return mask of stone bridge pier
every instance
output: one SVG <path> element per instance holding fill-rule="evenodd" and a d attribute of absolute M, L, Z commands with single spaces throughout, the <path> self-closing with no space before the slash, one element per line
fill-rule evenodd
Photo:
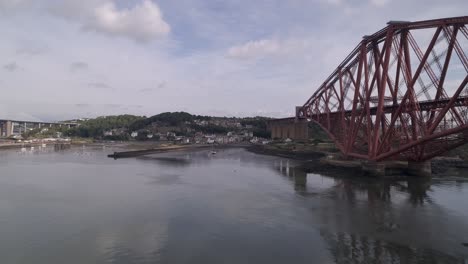
<path fill-rule="evenodd" d="M 308 122 L 306 119 L 290 118 L 285 118 L 283 119 L 277 119 L 269 121 L 268 126 L 269 130 L 271 131 L 271 135 L 272 139 L 286 139 L 288 138 L 294 140 L 307 140 L 309 132 L 308 129 Z"/>

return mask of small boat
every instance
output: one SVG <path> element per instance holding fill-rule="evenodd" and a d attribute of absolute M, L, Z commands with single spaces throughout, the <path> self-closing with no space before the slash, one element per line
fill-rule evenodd
<path fill-rule="evenodd" d="M 44 143 L 41 145 L 44 149 L 46 146 L 46 144 Z"/>
<path fill-rule="evenodd" d="M 218 152 L 215 151 L 211 151 L 211 154 L 214 155 Z"/>

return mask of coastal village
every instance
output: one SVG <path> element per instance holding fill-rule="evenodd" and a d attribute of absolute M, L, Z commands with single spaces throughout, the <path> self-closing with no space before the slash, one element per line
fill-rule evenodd
<path fill-rule="evenodd" d="M 236 120 L 214 120 L 210 121 L 197 119 L 192 122 L 188 121 L 185 121 L 182 126 L 167 126 L 156 123 L 151 124 L 151 126 L 147 128 L 134 131 L 130 131 L 125 128 L 117 128 L 104 131 L 103 136 L 104 138 L 115 137 L 120 137 L 129 134 L 132 140 L 139 140 L 171 142 L 178 144 L 231 144 L 244 142 L 248 142 L 256 144 L 265 144 L 269 143 L 269 139 L 256 136 L 254 134 L 252 125 L 246 125 L 244 126 Z M 201 127 L 214 126 L 222 128 L 229 131 L 224 133 L 205 133 L 190 127 L 194 124 Z"/>
<path fill-rule="evenodd" d="M 72 127 L 55 126 L 41 127 L 31 127 L 2 140 L 0 144 L 35 143 L 70 142 L 88 138 L 94 141 L 110 141 L 114 142 L 127 141 L 157 142 L 181 145 L 197 144 L 220 145 L 245 143 L 260 144 L 269 144 L 271 135 L 267 128 L 267 119 L 259 117 L 255 118 L 235 118 L 196 116 L 182 112 L 165 113 L 147 118 L 126 115 L 122 116 L 109 116 L 92 119 L 80 119 L 66 121 L 70 124 L 77 124 Z"/>

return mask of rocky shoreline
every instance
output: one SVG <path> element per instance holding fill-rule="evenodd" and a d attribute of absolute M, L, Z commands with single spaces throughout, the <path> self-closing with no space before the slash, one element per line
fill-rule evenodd
<path fill-rule="evenodd" d="M 315 147 L 310 147 L 306 149 L 297 148 L 289 149 L 282 149 L 274 145 L 242 144 L 218 145 L 170 145 L 166 146 L 162 145 L 149 147 L 143 144 L 128 151 L 116 152 L 108 155 L 109 158 L 128 158 L 152 154 L 179 151 L 186 151 L 207 149 L 238 148 L 243 148 L 249 151 L 257 154 L 275 156 L 296 160 L 301 162 L 303 167 L 308 169 L 311 172 L 341 175 L 364 176 L 370 175 L 363 168 L 363 160 L 346 160 L 341 158 L 341 154 L 331 149 L 322 149 Z M 452 174 L 464 176 L 464 169 L 468 169 L 468 162 L 459 158 L 443 157 L 432 159 L 431 163 L 432 173 L 436 175 L 446 174 L 449 170 Z M 385 162 L 385 177 L 400 177 L 406 175 L 408 165 L 406 162 L 394 161 Z"/>
<path fill-rule="evenodd" d="M 277 156 L 299 160 L 305 161 L 310 160 L 317 160 L 323 158 L 327 156 L 328 152 L 321 151 L 317 150 L 306 151 L 294 150 L 283 150 L 281 149 L 268 147 L 264 145 L 250 145 L 245 148 L 254 153 L 266 155 Z"/>
<path fill-rule="evenodd" d="M 308 168 L 312 172 L 318 173 L 322 172 L 338 174 L 347 174 L 355 176 L 363 176 L 370 175 L 362 168 L 365 161 L 350 159 L 351 160 L 342 159 L 340 153 L 317 149 L 301 150 L 297 150 L 293 149 L 289 150 L 281 149 L 273 146 L 255 145 L 251 145 L 245 149 L 258 154 L 277 156 L 297 160 L 303 162 L 303 166 Z M 432 159 L 430 163 L 433 176 L 443 175 L 448 174 L 458 176 L 463 176 L 467 175 L 468 169 L 468 161 L 462 159 L 458 157 L 440 157 Z M 408 166 L 407 162 L 395 161 L 383 162 L 385 163 L 385 177 L 397 177 L 406 176 Z"/>

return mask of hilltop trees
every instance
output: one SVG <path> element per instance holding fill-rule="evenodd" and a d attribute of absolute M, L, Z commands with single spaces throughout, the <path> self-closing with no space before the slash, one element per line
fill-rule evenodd
<path fill-rule="evenodd" d="M 165 112 L 145 119 L 141 119 L 136 121 L 130 125 L 130 130 L 134 131 L 142 129 L 154 123 L 158 122 L 166 126 L 177 126 L 185 122 L 192 122 L 195 120 L 209 120 L 212 118 L 208 116 L 192 115 L 186 112 Z"/>
<path fill-rule="evenodd" d="M 123 129 L 128 130 L 131 125 L 136 122 L 140 120 L 144 120 L 145 118 L 140 116 L 128 115 L 119 115 L 115 116 L 106 116 L 100 117 L 86 121 L 80 124 L 80 126 L 69 129 L 65 134 L 68 136 L 77 137 L 84 137 L 101 138 L 104 132 L 109 130 L 116 129 Z"/>
<path fill-rule="evenodd" d="M 272 119 L 271 118 L 263 117 L 255 116 L 257 117 L 245 118 L 241 120 L 241 124 L 244 126 L 251 126 L 252 131 L 254 136 L 259 137 L 265 138 L 269 138 L 271 137 L 271 133 L 267 128 L 267 122 Z"/>

